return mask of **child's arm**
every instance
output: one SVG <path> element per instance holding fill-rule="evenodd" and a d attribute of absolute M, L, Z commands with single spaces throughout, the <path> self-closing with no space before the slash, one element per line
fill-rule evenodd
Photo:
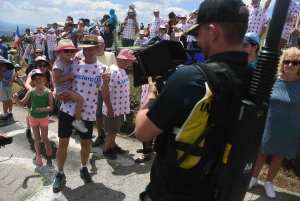
<path fill-rule="evenodd" d="M 37 108 L 36 107 L 35 112 L 52 111 L 53 109 L 53 95 L 51 91 L 49 91 L 48 94 L 48 104 L 50 104 L 46 107 L 42 108 Z"/>
<path fill-rule="evenodd" d="M 53 75 L 53 79 L 55 84 L 60 84 L 64 82 L 69 79 L 73 79 L 72 80 L 74 79 L 74 74 L 68 74 L 62 77 L 60 76 L 61 74 L 61 70 L 59 69 L 53 69 L 54 73 Z"/>
<path fill-rule="evenodd" d="M 23 106 L 29 99 L 31 96 L 30 90 L 28 90 L 24 98 L 21 100 L 18 99 L 18 94 L 16 93 L 13 94 L 13 98 L 19 106 Z"/>

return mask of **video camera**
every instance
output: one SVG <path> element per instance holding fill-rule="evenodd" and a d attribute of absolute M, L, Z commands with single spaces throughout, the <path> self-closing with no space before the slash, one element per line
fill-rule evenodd
<path fill-rule="evenodd" d="M 179 41 L 162 40 L 158 37 L 162 37 L 159 35 L 157 35 L 149 40 L 149 45 L 150 43 L 155 44 L 143 50 L 135 51 L 135 55 L 138 60 L 133 62 L 134 86 L 135 87 L 145 84 L 148 84 L 148 80 L 147 77 L 152 76 L 153 80 L 157 77 L 162 77 L 163 80 L 167 80 L 170 75 L 175 71 L 177 66 L 184 64 L 188 61 L 187 52 L 191 51 L 196 52 L 202 52 L 201 49 L 193 50 L 185 50 L 182 45 Z M 156 43 L 151 41 L 160 41 Z"/>

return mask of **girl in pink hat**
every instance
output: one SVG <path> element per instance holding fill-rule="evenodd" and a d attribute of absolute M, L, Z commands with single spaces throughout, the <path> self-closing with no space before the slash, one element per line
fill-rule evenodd
<path fill-rule="evenodd" d="M 70 89 L 71 85 L 71 81 L 74 80 L 74 74 L 70 73 L 71 71 L 71 62 L 70 64 L 71 59 L 75 56 L 75 53 L 79 51 L 73 44 L 71 40 L 67 39 L 63 39 L 65 40 L 60 40 L 58 44 L 58 49 L 56 50 L 57 58 L 53 66 L 52 75 L 53 73 L 53 79 L 56 89 L 56 94 L 60 95 L 65 93 L 71 95 L 69 96 L 73 99 L 71 100 L 76 102 L 75 113 L 75 119 L 72 123 L 72 126 L 82 133 L 85 133 L 89 130 L 85 127 L 84 123 L 81 118 L 81 113 L 84 101 L 83 97 L 74 91 Z"/>

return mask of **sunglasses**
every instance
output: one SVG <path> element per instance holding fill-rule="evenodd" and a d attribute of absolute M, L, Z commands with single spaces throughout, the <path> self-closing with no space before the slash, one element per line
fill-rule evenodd
<path fill-rule="evenodd" d="M 296 60 L 293 61 L 289 60 L 283 60 L 283 64 L 288 65 L 289 65 L 291 62 L 293 66 L 298 66 L 300 63 L 300 61 Z"/>
<path fill-rule="evenodd" d="M 43 52 L 35 52 L 35 54 L 43 54 Z"/>
<path fill-rule="evenodd" d="M 42 67 L 47 68 L 49 66 L 46 64 L 39 64 L 38 67 L 41 68 Z"/>
<path fill-rule="evenodd" d="M 67 53 L 75 53 L 75 49 L 65 49 L 64 52 Z"/>

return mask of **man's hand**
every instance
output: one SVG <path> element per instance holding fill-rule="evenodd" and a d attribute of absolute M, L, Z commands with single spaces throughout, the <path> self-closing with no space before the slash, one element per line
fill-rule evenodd
<path fill-rule="evenodd" d="M 112 108 L 110 107 L 111 108 L 107 108 L 107 117 L 109 118 L 113 118 L 114 116 L 114 112 Z"/>
<path fill-rule="evenodd" d="M 156 83 L 152 81 L 152 77 L 150 75 L 148 78 L 148 85 L 149 83 L 148 92 L 148 97 L 150 93 L 151 94 L 154 94 L 156 99 L 156 96 L 157 98 L 158 92 L 156 87 Z"/>
<path fill-rule="evenodd" d="M 106 72 L 106 67 L 104 67 L 103 72 L 99 74 L 102 76 L 103 84 L 108 84 L 110 82 L 110 78 L 111 74 L 112 73 Z"/>
<path fill-rule="evenodd" d="M 13 99 L 17 99 L 18 98 L 18 94 L 17 93 L 13 93 L 12 97 Z"/>

